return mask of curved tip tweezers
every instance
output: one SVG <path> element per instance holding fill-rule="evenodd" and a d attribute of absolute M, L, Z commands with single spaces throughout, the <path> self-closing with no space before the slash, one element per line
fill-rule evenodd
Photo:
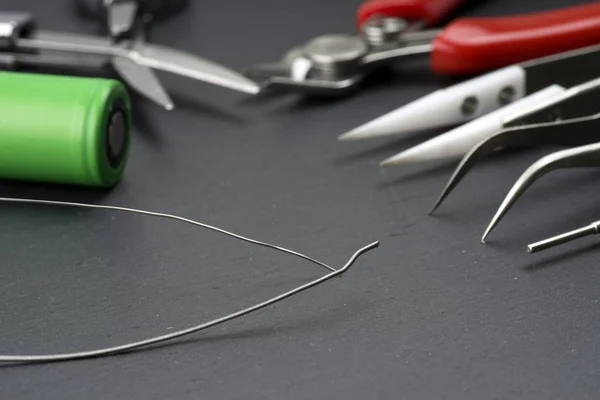
<path fill-rule="evenodd" d="M 481 142 L 465 155 L 453 173 L 434 205 L 430 213 L 435 211 L 464 177 L 474 166 L 475 164 L 500 148 L 505 149 L 513 147 L 521 147 L 545 145 L 566 146 L 579 146 L 595 142 L 600 139 L 597 132 L 597 125 L 600 120 L 600 114 L 593 116 L 573 119 L 565 121 L 543 123 L 514 128 L 505 129 Z"/>
<path fill-rule="evenodd" d="M 269 306 L 327 281 L 346 272 L 361 255 L 377 247 L 379 242 L 372 243 L 356 251 L 342 268 L 336 269 L 303 254 L 288 249 L 252 239 L 205 224 L 178 216 L 122 207 L 51 201 L 27 199 L 0 198 L 0 202 L 8 202 L 65 206 L 122 211 L 177 220 L 205 228 L 251 243 L 276 250 L 302 258 L 327 269 L 331 272 L 321 277 L 267 300 L 210 321 L 185 329 L 140 341 L 112 347 L 87 351 L 58 354 L 34 355 L 0 355 L 0 362 L 49 362 L 66 361 L 115 355 L 192 334 L 237 318 Z"/>
<path fill-rule="evenodd" d="M 505 129 L 495 135 L 483 140 L 464 156 L 429 213 L 434 212 L 471 168 L 479 161 L 499 148 L 551 145 L 572 147 L 585 145 L 598 141 L 597 126 L 600 116 L 596 107 L 598 92 L 600 88 L 600 77 L 572 87 L 563 93 L 509 118 L 505 122 Z"/>
<path fill-rule="evenodd" d="M 517 181 L 503 201 L 483 235 L 481 240 L 484 244 L 488 235 L 510 208 L 527 188 L 540 177 L 553 170 L 561 168 L 600 166 L 600 143 L 596 143 L 600 138 L 597 133 L 597 128 L 600 121 L 600 114 L 592 116 L 563 121 L 538 124 L 517 128 L 507 129 L 481 142 L 463 158 L 437 200 L 431 212 L 433 212 L 457 185 L 460 181 L 475 164 L 475 163 L 499 148 L 540 145 L 581 146 L 553 153 L 539 160 L 528 168 Z"/>
<path fill-rule="evenodd" d="M 588 167 L 600 166 L 600 142 L 556 152 L 542 158 L 530 166 L 519 178 L 510 190 L 497 211 L 484 233 L 481 240 L 483 244 L 491 231 L 523 193 L 537 180 L 546 174 L 554 170 L 565 168 Z"/>

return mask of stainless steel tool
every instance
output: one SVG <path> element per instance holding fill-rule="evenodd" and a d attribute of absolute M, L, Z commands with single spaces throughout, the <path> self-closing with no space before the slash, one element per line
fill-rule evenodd
<path fill-rule="evenodd" d="M 100 69 L 108 67 L 113 69 L 121 78 L 140 94 L 167 109 L 173 109 L 173 104 L 168 95 L 154 74 L 153 69 L 161 70 L 185 77 L 256 95 L 260 89 L 257 84 L 239 73 L 187 52 L 163 46 L 147 43 L 142 40 L 120 40 L 115 42 L 111 37 L 106 37 L 73 33 L 52 32 L 37 29 L 32 16 L 27 13 L 0 13 L 0 67 L 14 69 L 20 66 L 30 66 L 70 68 L 87 68 Z"/>
<path fill-rule="evenodd" d="M 508 193 L 482 237 L 482 242 L 510 208 L 529 186 L 546 174 L 556 169 L 565 168 L 600 166 L 600 108 L 596 102 L 600 89 L 600 77 L 593 80 L 574 87 L 540 105 L 515 115 L 505 122 L 506 129 L 482 141 L 467 154 L 456 169 L 433 207 L 432 212 L 436 209 L 475 164 L 493 152 L 513 147 L 548 146 L 566 146 L 571 148 L 547 155 L 530 166 L 521 176 Z"/>
<path fill-rule="evenodd" d="M 303 46 L 292 49 L 279 62 L 254 65 L 246 71 L 246 75 L 256 81 L 261 83 L 263 88 L 294 91 L 321 96 L 344 95 L 354 91 L 371 71 L 398 59 L 430 53 L 432 49 L 431 41 L 440 31 L 434 30 L 405 32 L 405 25 L 395 18 L 367 21 L 362 35 L 353 35 L 335 34 L 320 36 L 310 41 Z"/>
<path fill-rule="evenodd" d="M 584 227 L 579 228 L 556 236 L 527 245 L 527 251 L 530 253 L 534 253 L 548 249 L 581 238 L 591 235 L 598 234 L 600 233 L 600 221 L 595 221 Z"/>

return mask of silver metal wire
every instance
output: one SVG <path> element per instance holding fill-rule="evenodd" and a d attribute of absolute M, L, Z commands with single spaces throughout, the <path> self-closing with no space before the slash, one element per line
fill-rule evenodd
<path fill-rule="evenodd" d="M 278 246 L 252 239 L 209 225 L 189 219 L 173 215 L 123 207 L 56 201 L 32 199 L 24 199 L 0 197 L 0 202 L 5 202 L 64 206 L 121 211 L 176 220 L 199 226 L 214 231 L 254 244 L 299 257 L 327 269 L 331 272 L 321 277 L 262 302 L 229 314 L 189 328 L 139 341 L 111 347 L 94 350 L 68 353 L 36 355 L 0 355 L 0 362 L 50 362 L 65 361 L 113 355 L 130 351 L 143 347 L 179 338 L 223 323 L 261 309 L 318 285 L 346 272 L 353 264 L 359 256 L 377 247 L 379 242 L 372 243 L 356 251 L 342 268 L 337 269 L 303 254 Z"/>

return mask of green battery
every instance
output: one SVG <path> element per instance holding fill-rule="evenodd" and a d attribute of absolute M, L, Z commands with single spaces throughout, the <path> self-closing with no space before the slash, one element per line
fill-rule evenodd
<path fill-rule="evenodd" d="M 127 91 L 121 83 L 115 80 L 38 74 L 30 73 L 0 72 L 0 179 L 20 180 L 99 187 L 113 187 L 120 181 L 127 161 L 131 138 L 131 105 Z"/>

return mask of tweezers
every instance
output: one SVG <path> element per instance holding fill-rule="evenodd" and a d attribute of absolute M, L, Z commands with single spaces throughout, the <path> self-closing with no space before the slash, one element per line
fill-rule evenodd
<path fill-rule="evenodd" d="M 482 237 L 482 242 L 520 196 L 537 180 L 553 170 L 564 168 L 600 166 L 600 110 L 596 102 L 600 88 L 600 77 L 572 88 L 555 98 L 550 99 L 544 103 L 509 118 L 505 123 L 507 128 L 479 143 L 463 158 L 443 190 L 432 210 L 434 211 L 476 163 L 497 150 L 515 147 L 542 146 L 546 145 L 571 147 L 568 149 L 552 153 L 542 158 L 533 164 L 520 176 L 503 201 Z"/>

